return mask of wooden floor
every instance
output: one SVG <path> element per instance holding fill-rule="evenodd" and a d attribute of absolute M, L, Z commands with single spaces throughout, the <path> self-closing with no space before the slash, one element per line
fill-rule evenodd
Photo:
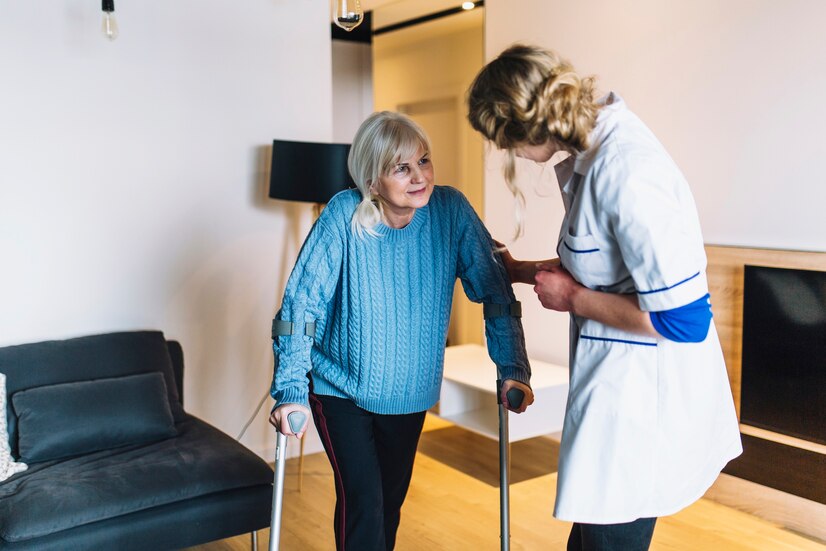
<path fill-rule="evenodd" d="M 495 551 L 499 549 L 498 447 L 496 442 L 472 434 L 429 415 L 419 449 L 410 490 L 403 509 L 396 549 L 400 551 Z M 705 499 L 701 500 L 675 515 L 658 520 L 651 549 L 655 551 L 826 551 L 826 544 L 804 537 L 753 516 Z M 564 549 L 571 524 L 553 519 L 551 515 L 556 478 L 556 443 L 543 438 L 512 444 L 511 503 L 511 550 L 520 551 Z M 332 522 L 334 503 L 333 476 L 324 453 L 305 456 L 303 487 L 298 493 L 297 460 L 288 461 L 285 487 L 281 549 L 285 551 L 328 551 L 334 549 Z M 225 551 L 250 549 L 250 535 L 245 535 L 195 547 L 188 551 Z M 259 531 L 259 550 L 267 549 L 269 529 Z"/>

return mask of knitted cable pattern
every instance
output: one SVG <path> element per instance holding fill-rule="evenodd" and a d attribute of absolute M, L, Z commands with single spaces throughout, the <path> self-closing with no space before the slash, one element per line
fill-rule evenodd
<path fill-rule="evenodd" d="M 346 398 L 370 412 L 385 414 L 400 414 L 426 410 L 438 400 L 443 371 L 444 351 L 455 281 L 461 277 L 466 294 L 472 301 L 506 304 L 516 301 L 504 268 L 489 234 L 463 195 L 455 189 L 436 185 L 428 205 L 417 210 L 408 226 L 398 230 L 379 223 L 374 229 L 378 235 L 359 237 L 352 232 L 351 220 L 359 201 L 358 192 L 346 191 L 334 196 L 309 234 L 287 284 L 278 318 L 300 324 L 314 320 L 320 329 L 314 340 L 299 334 L 277 338 L 274 343 L 276 366 L 271 392 L 277 404 L 290 403 L 308 404 L 308 373 L 312 376 L 315 393 Z M 486 321 L 489 354 L 503 374 L 528 384 L 530 375 L 521 323 L 517 318 L 498 318 Z M 480 377 L 496 378 L 497 374 L 480 372 Z"/>

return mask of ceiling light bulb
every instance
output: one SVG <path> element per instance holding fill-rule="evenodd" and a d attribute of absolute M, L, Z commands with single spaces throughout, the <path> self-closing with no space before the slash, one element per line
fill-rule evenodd
<path fill-rule="evenodd" d="M 102 33 L 110 40 L 114 40 L 118 37 L 119 31 L 117 23 L 114 14 L 114 0 L 102 0 L 102 9 L 104 14 L 102 22 Z"/>
<path fill-rule="evenodd" d="M 360 5 L 359 0 L 333 0 L 334 6 L 333 23 L 348 32 L 360 25 L 364 18 L 364 13 Z"/>
<path fill-rule="evenodd" d="M 470 10 L 474 8 L 475 7 L 475 3 L 470 1 L 467 1 L 462 3 L 462 9 L 466 10 Z"/>
<path fill-rule="evenodd" d="M 102 30 L 105 36 L 110 40 L 115 40 L 118 35 L 118 27 L 117 22 L 114 16 L 109 13 L 105 13 L 102 23 Z"/>

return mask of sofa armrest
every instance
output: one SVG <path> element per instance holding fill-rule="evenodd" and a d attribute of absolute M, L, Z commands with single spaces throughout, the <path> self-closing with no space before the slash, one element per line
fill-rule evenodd
<path fill-rule="evenodd" d="M 182 406 L 183 404 L 183 374 L 184 366 L 183 351 L 179 342 L 174 340 L 167 340 L 167 345 L 171 359 L 173 368 L 173 372 L 176 386 L 178 391 L 179 400 Z"/>

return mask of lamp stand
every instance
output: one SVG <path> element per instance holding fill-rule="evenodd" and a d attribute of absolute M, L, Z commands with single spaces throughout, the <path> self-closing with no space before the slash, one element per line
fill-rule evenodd
<path fill-rule="evenodd" d="M 303 437 L 300 440 L 299 460 L 298 475 L 298 490 L 300 494 L 303 487 L 303 476 L 304 454 L 304 450 L 305 442 Z M 313 222 L 318 220 L 325 205 L 322 203 L 313 203 Z"/>

